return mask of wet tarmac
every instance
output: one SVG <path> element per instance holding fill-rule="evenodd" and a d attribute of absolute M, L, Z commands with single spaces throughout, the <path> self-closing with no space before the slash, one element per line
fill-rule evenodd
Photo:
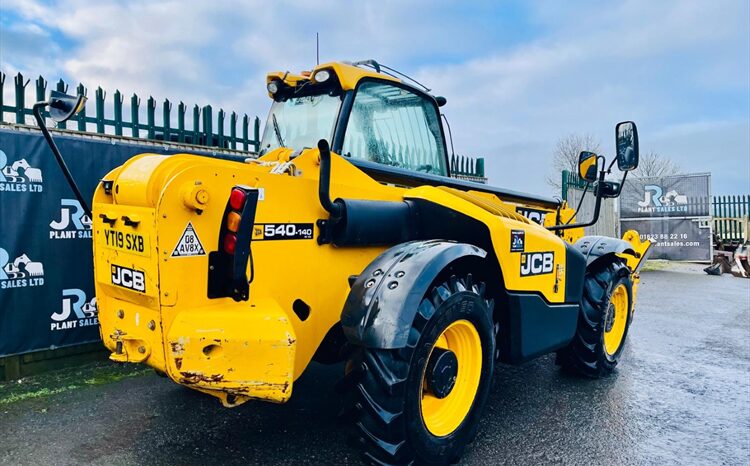
<path fill-rule="evenodd" d="M 750 280 L 708 276 L 690 267 L 681 271 L 644 272 L 635 319 L 620 366 L 613 376 L 603 380 L 584 380 L 560 373 L 550 355 L 519 367 L 499 366 L 479 437 L 467 451 L 461 464 L 750 464 Z M 0 404 L 0 464 L 195 465 L 222 464 L 359 464 L 357 453 L 347 444 L 349 425 L 337 421 L 338 400 L 332 389 L 342 367 L 314 365 L 295 385 L 292 400 L 283 406 L 252 402 L 231 410 L 222 408 L 216 400 L 178 386 L 149 372 L 110 383 L 75 388 L 52 395 Z"/>

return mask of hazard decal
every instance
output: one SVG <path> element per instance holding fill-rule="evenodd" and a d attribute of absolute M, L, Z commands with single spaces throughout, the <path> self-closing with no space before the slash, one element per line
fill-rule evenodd
<path fill-rule="evenodd" d="M 206 254 L 204 249 L 192 224 L 189 222 L 186 227 L 171 256 L 176 257 L 203 256 Z"/>

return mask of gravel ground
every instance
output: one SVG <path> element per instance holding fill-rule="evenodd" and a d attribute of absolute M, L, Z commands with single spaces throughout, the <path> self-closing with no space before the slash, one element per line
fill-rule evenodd
<path fill-rule="evenodd" d="M 601 380 L 584 380 L 560 373 L 549 356 L 518 367 L 499 366 L 480 434 L 461 462 L 468 464 L 750 464 L 750 280 L 704 275 L 699 265 L 666 265 L 643 274 L 633 326 L 620 366 L 614 376 Z M 215 464 L 358 464 L 357 453 L 347 445 L 349 427 L 337 421 L 338 399 L 332 395 L 334 382 L 342 371 L 341 366 L 313 365 L 295 385 L 292 400 L 283 406 L 252 401 L 235 409 L 223 409 L 216 400 L 176 385 L 141 368 L 114 366 L 106 362 L 0 385 L 0 464 L 194 465 Z"/>

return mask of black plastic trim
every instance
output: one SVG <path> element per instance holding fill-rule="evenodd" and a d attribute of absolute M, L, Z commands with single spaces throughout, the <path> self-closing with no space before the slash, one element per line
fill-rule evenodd
<path fill-rule="evenodd" d="M 241 221 L 236 236 L 237 240 L 234 254 L 229 254 L 223 251 L 223 243 L 224 237 L 228 232 L 225 227 L 227 215 L 233 211 L 228 201 L 222 219 L 222 223 L 219 237 L 218 250 L 209 253 L 208 287 L 207 294 L 209 299 L 225 297 L 230 297 L 236 301 L 247 301 L 249 297 L 249 284 L 253 279 L 252 272 L 249 281 L 246 272 L 248 264 L 250 263 L 251 272 L 253 267 L 251 250 L 252 230 L 254 223 L 259 193 L 257 189 L 244 186 L 233 186 L 232 189 L 242 189 L 246 195 L 245 203 L 240 213 Z"/>
<path fill-rule="evenodd" d="M 502 358 L 505 362 L 516 364 L 524 362 L 564 347 L 571 341 L 575 334 L 579 310 L 579 304 L 549 304 L 540 296 L 536 294 L 508 292 L 508 328 L 501 328 L 501 332 L 505 334 L 503 341 L 506 347 L 501 349 Z"/>
<path fill-rule="evenodd" d="M 371 348 L 403 348 L 407 343 L 410 329 L 420 303 L 437 276 L 451 263 L 464 257 L 475 257 L 483 260 L 487 253 L 478 247 L 468 244 L 436 240 L 415 241 L 394 246 L 381 254 L 357 277 L 352 286 L 341 315 L 341 324 L 348 341 L 354 344 Z"/>
<path fill-rule="evenodd" d="M 592 264 L 605 257 L 610 255 L 624 253 L 636 256 L 636 254 L 630 243 L 621 239 L 603 236 L 585 236 L 577 241 L 573 246 L 583 254 L 586 260 L 587 267 L 591 267 Z"/>
<path fill-rule="evenodd" d="M 585 272 L 587 264 L 585 256 L 573 245 L 565 241 L 566 252 L 565 273 L 565 303 L 579 303 L 582 297 Z"/>
<path fill-rule="evenodd" d="M 341 153 L 346 130 L 354 99 L 354 90 L 349 90 L 344 93 L 341 105 L 340 106 L 333 133 L 333 138 L 330 146 L 332 151 L 337 154 Z"/>

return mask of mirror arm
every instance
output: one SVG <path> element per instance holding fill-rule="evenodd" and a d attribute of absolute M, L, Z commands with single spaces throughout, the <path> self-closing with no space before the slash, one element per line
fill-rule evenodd
<path fill-rule="evenodd" d="M 611 170 L 614 165 L 617 161 L 617 156 L 615 156 L 607 169 L 607 173 L 611 173 Z"/>
<path fill-rule="evenodd" d="M 615 196 L 613 197 L 618 197 L 620 196 L 624 186 L 624 183 L 627 177 L 628 171 L 625 171 L 618 190 Z"/>
<path fill-rule="evenodd" d="M 602 199 L 599 189 L 604 180 L 605 172 L 602 168 L 599 175 L 598 184 L 595 189 L 596 202 L 595 204 L 593 218 L 589 221 L 581 223 L 557 225 L 547 227 L 548 230 L 553 231 L 565 230 L 565 229 L 585 227 L 593 225 L 597 222 L 599 217 Z"/>
<path fill-rule="evenodd" d="M 41 112 L 43 108 L 50 104 L 46 101 L 34 103 L 32 108 L 33 114 L 38 126 L 42 132 L 46 141 L 57 161 L 67 181 L 81 205 L 87 215 L 92 219 L 92 214 L 87 202 L 81 193 L 70 172 L 58 148 L 50 134 L 44 122 Z"/>

